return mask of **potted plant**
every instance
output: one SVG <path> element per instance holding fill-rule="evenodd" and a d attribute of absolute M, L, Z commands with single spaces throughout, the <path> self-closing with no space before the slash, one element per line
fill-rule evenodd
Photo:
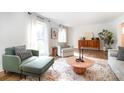
<path fill-rule="evenodd" d="M 111 46 L 114 42 L 113 35 L 113 33 L 107 30 L 103 29 L 103 31 L 98 33 L 98 34 L 100 38 L 103 42 L 104 46 L 104 50 L 106 51 L 107 49 L 111 49 L 113 47 Z"/>

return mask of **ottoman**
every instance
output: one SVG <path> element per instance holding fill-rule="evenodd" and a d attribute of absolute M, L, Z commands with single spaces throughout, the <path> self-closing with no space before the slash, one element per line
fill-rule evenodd
<path fill-rule="evenodd" d="M 26 60 L 20 65 L 21 73 L 22 74 L 26 76 L 27 75 L 35 76 L 39 78 L 39 82 L 40 81 L 40 77 L 42 73 L 43 73 L 50 68 L 50 67 L 54 62 L 54 58 L 53 57 L 41 56 L 40 57 L 32 58 Z"/>

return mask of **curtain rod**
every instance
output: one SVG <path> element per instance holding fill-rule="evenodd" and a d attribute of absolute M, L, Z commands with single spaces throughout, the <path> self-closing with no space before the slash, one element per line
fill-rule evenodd
<path fill-rule="evenodd" d="M 43 20 L 45 20 L 49 22 L 50 22 L 52 21 L 48 18 L 42 16 L 36 13 L 28 12 L 29 15 L 32 15 L 33 14 L 37 17 Z"/>
<path fill-rule="evenodd" d="M 27 13 L 30 15 L 33 13 L 29 12 Z"/>
<path fill-rule="evenodd" d="M 48 18 L 42 16 L 36 13 L 28 12 L 29 15 L 32 15 L 33 14 L 37 17 L 43 20 L 47 20 L 49 22 L 53 22 L 55 21 L 52 21 Z M 55 22 L 56 24 L 58 24 L 59 27 L 66 27 L 64 25 L 60 24 L 59 24 Z"/>

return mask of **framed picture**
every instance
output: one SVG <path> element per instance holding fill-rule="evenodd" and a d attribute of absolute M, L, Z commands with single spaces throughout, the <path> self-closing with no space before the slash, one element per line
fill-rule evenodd
<path fill-rule="evenodd" d="M 57 28 L 51 28 L 51 39 L 57 39 Z"/>

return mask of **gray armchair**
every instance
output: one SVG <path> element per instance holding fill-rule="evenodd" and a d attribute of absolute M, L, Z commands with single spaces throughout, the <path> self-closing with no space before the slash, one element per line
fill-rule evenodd
<path fill-rule="evenodd" d="M 59 43 L 57 47 L 58 52 L 57 50 L 57 52 L 58 56 L 65 57 L 69 56 L 73 56 L 74 54 L 74 50 L 72 46 L 68 45 L 65 43 Z"/>

